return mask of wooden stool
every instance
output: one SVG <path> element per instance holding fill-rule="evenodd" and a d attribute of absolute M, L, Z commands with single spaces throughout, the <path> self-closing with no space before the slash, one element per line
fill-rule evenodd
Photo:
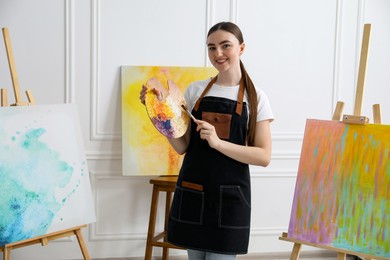
<path fill-rule="evenodd" d="M 150 180 L 150 183 L 153 184 L 153 190 L 151 204 L 149 223 L 145 255 L 145 260 L 151 260 L 153 246 L 163 247 L 163 255 L 162 259 L 167 260 L 169 257 L 169 248 L 182 249 L 184 248 L 178 247 L 167 242 L 167 228 L 169 216 L 170 206 L 171 208 L 172 195 L 175 190 L 178 175 L 171 175 L 169 176 L 161 176 Z M 156 235 L 155 234 L 155 228 L 157 212 L 159 197 L 159 192 L 166 192 L 165 216 L 164 225 L 164 231 Z"/>

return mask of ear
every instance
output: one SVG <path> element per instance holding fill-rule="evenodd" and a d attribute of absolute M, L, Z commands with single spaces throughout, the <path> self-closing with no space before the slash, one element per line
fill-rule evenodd
<path fill-rule="evenodd" d="M 244 53 L 245 47 L 245 43 L 243 42 L 240 46 L 240 56 Z"/>

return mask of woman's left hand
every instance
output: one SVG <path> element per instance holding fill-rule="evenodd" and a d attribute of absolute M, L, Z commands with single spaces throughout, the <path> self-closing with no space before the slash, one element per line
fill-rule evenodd
<path fill-rule="evenodd" d="M 214 126 L 205 121 L 201 120 L 196 120 L 197 126 L 196 130 L 198 131 L 202 140 L 206 140 L 210 146 L 210 147 L 214 148 L 218 147 L 219 144 L 221 140 L 217 135 L 216 131 Z"/>

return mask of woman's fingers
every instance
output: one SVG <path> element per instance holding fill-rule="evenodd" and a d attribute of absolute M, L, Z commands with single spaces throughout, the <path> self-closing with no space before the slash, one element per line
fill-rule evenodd
<path fill-rule="evenodd" d="M 201 120 L 197 120 L 198 126 L 197 125 L 197 130 L 199 133 L 200 137 L 202 140 L 206 140 L 210 146 L 210 147 L 214 148 L 218 146 L 220 141 L 220 140 L 217 134 L 214 126 L 206 122 Z"/>
<path fill-rule="evenodd" d="M 143 105 L 145 105 L 145 100 L 147 89 L 148 88 L 144 85 L 142 85 L 142 88 L 140 94 L 140 100 Z"/>
<path fill-rule="evenodd" d="M 202 120 L 197 120 L 197 128 L 196 130 L 201 133 L 199 134 L 203 137 L 204 137 L 212 134 L 214 130 L 214 126 Z"/>

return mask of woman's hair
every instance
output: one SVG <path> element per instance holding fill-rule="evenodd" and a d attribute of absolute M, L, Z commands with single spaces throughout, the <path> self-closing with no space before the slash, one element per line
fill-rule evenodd
<path fill-rule="evenodd" d="M 247 145 L 254 146 L 255 135 L 257 116 L 257 108 L 258 106 L 257 93 L 254 85 L 241 60 L 240 61 L 240 66 L 242 75 L 242 79 L 244 82 L 245 89 L 247 93 L 247 96 L 249 104 L 250 111 L 249 112 L 250 117 L 249 120 L 249 126 L 247 140 Z M 208 37 L 214 32 L 218 30 L 223 30 L 232 34 L 237 38 L 241 45 L 244 41 L 242 33 L 240 29 L 236 24 L 229 22 L 220 22 L 211 27 L 208 32 L 207 37 Z"/>

